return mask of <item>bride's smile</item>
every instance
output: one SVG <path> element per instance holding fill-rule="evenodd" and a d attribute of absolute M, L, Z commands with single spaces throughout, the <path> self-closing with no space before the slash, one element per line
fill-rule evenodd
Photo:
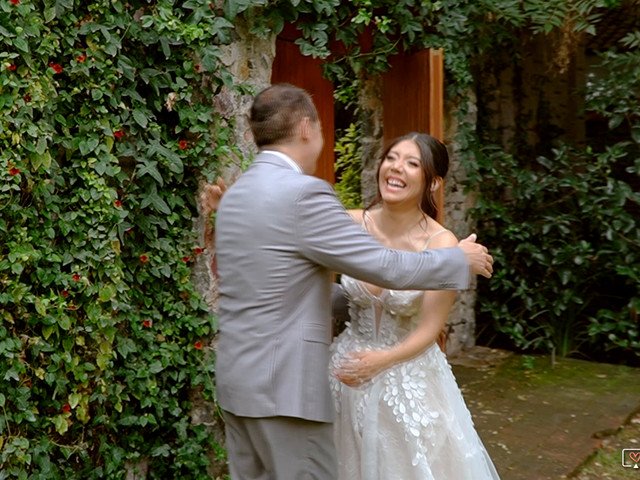
<path fill-rule="evenodd" d="M 403 202 L 410 202 L 415 205 L 421 197 L 425 187 L 425 181 L 419 149 L 415 142 L 408 140 L 400 142 L 391 149 L 382 161 L 379 174 L 379 188 L 383 201 L 390 203 Z"/>

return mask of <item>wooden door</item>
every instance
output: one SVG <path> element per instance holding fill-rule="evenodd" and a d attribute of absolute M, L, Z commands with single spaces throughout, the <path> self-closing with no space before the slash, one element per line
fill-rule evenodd
<path fill-rule="evenodd" d="M 397 137 L 413 131 L 427 133 L 443 142 L 444 134 L 443 109 L 443 58 L 441 50 L 423 50 L 415 53 L 394 56 L 390 61 L 391 69 L 383 75 L 383 124 L 385 144 Z M 444 224 L 444 186 L 437 191 L 436 203 L 438 212 L 436 220 L 440 223 Z M 437 341 L 442 351 L 446 353 L 446 343 L 449 329 L 445 326 Z"/>
<path fill-rule="evenodd" d="M 324 135 L 324 147 L 320 155 L 315 175 L 333 184 L 335 180 L 334 168 L 335 156 L 334 150 L 335 136 L 334 106 L 333 93 L 333 84 L 322 77 L 321 60 L 302 55 L 294 42 L 298 35 L 298 31 L 290 24 L 276 39 L 276 55 L 273 63 L 271 83 L 287 82 L 305 89 L 312 97 L 318 111 Z"/>
<path fill-rule="evenodd" d="M 444 134 L 443 109 L 443 57 L 442 50 L 424 50 L 414 53 L 404 53 L 390 58 L 391 69 L 383 75 L 383 117 L 384 139 L 385 144 L 397 137 L 413 131 L 427 133 L 443 142 Z M 444 188 L 438 191 L 437 203 L 439 215 L 436 221 L 443 223 Z"/>

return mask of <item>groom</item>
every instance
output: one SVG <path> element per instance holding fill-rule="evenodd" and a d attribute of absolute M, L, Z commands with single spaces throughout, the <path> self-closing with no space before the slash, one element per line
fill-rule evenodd
<path fill-rule="evenodd" d="M 336 271 L 383 287 L 399 289 L 468 289 L 471 273 L 491 277 L 493 260 L 485 248 L 470 238 L 460 242 L 459 247 L 414 253 L 386 249 L 352 221 L 327 183 L 312 176 L 323 144 L 322 130 L 316 109 L 309 95 L 303 90 L 288 84 L 277 84 L 261 92 L 255 99 L 250 111 L 250 123 L 255 143 L 261 151 L 252 165 L 226 192 L 220 202 L 216 223 L 216 242 L 219 282 L 219 332 L 216 373 L 218 401 L 224 412 L 230 473 L 233 480 L 336 479 L 335 453 L 332 438 L 333 405 L 328 382 L 328 351 L 331 340 L 331 274 Z"/>

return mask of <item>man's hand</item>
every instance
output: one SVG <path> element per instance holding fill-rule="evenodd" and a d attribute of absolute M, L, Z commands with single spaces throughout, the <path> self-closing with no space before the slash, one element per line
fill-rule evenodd
<path fill-rule="evenodd" d="M 472 274 L 481 275 L 487 278 L 491 278 L 493 270 L 493 257 L 488 252 L 487 248 L 480 244 L 476 243 L 477 234 L 471 234 L 470 236 L 460 241 L 458 245 L 463 251 L 471 268 Z"/>
<path fill-rule="evenodd" d="M 209 218 L 213 212 L 217 211 L 221 199 L 227 187 L 223 179 L 219 177 L 214 184 L 209 184 L 205 185 L 200 197 L 201 210 L 204 217 Z"/>

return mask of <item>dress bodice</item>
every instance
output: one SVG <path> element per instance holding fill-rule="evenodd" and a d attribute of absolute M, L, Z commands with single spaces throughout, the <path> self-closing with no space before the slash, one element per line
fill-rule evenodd
<path fill-rule="evenodd" d="M 472 419 L 444 354 L 436 343 L 432 344 L 421 353 L 387 368 L 362 385 L 351 387 L 341 383 L 335 373 L 355 351 L 390 349 L 404 340 L 415 328 L 422 315 L 424 291 L 382 289 L 379 295 L 375 295 L 360 281 L 343 274 L 341 284 L 348 298 L 350 321 L 331 346 L 330 381 L 335 403 L 336 417 L 334 438 L 339 457 L 338 480 L 499 480 L 498 475 L 473 425 Z"/>
<path fill-rule="evenodd" d="M 416 326 L 421 310 L 424 291 L 418 290 L 401 290 L 383 289 L 379 295 L 375 295 L 361 282 L 346 275 L 342 275 L 341 284 L 350 301 L 350 321 L 349 329 L 355 333 L 359 344 L 366 344 L 370 347 L 379 346 L 391 346 L 408 335 Z M 428 249 L 431 240 L 447 230 L 442 229 L 432 235 L 424 246 L 424 250 Z M 366 231 L 366 213 L 363 218 L 363 227 Z"/>
<path fill-rule="evenodd" d="M 350 301 L 350 309 L 351 329 L 358 333 L 361 338 L 377 344 L 383 344 L 390 345 L 402 338 L 414 328 L 421 311 L 423 291 L 409 290 L 395 290 L 383 289 L 378 296 L 369 291 L 361 282 L 344 274 L 341 279 L 341 283 Z"/>

